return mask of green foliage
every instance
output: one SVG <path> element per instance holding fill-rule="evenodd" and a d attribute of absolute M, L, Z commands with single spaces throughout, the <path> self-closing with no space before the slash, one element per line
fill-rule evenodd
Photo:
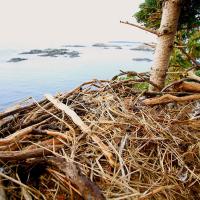
<path fill-rule="evenodd" d="M 188 50 L 189 52 L 188 53 L 193 57 L 197 59 L 199 59 L 200 57 L 200 31 L 197 31 L 192 34 L 190 34 L 190 38 L 189 36 L 187 44 Z"/>
<path fill-rule="evenodd" d="M 191 57 L 196 60 L 200 59 L 200 29 L 199 31 L 200 25 L 200 0 L 182 0 L 181 7 L 181 11 L 178 30 L 176 38 L 176 42 L 175 42 L 177 46 L 182 46 L 183 50 Z M 162 6 L 165 0 L 146 0 L 139 6 L 140 10 L 134 15 L 138 22 L 149 28 L 157 29 L 159 28 L 162 14 Z M 192 66 L 192 62 L 188 58 L 183 52 L 176 48 L 174 48 L 170 61 L 170 66 L 169 70 L 172 72 L 185 71 L 183 70 Z M 175 77 L 167 77 L 169 78 L 176 79 L 180 78 L 180 74 L 175 73 Z"/>
<path fill-rule="evenodd" d="M 179 27 L 180 29 L 187 28 L 189 30 L 191 28 L 199 27 L 200 25 L 200 0 L 182 0 L 181 9 L 181 13 L 179 23 Z"/>
<path fill-rule="evenodd" d="M 145 0 L 144 3 L 140 4 L 139 8 L 140 10 L 136 13 L 134 15 L 138 22 L 149 28 L 159 28 L 160 24 L 160 21 L 162 13 L 162 6 L 165 0 Z M 179 30 L 188 28 L 188 30 L 192 28 L 199 27 L 200 25 L 200 0 L 182 0 L 181 7 L 181 12 L 179 22 L 179 26 L 178 28 Z"/>
<path fill-rule="evenodd" d="M 198 70 L 194 73 L 198 76 L 200 76 L 200 70 Z"/>
<path fill-rule="evenodd" d="M 173 67 L 177 67 L 181 68 L 180 67 L 184 69 L 191 67 L 192 65 L 191 60 L 190 62 L 187 58 L 179 49 L 175 48 L 174 47 L 172 55 L 170 59 L 170 66 Z"/>
<path fill-rule="evenodd" d="M 148 89 L 149 85 L 147 82 L 142 82 L 140 83 L 133 83 L 129 86 L 132 88 L 136 90 L 137 91 L 141 91 L 141 92 Z M 138 78 L 137 76 L 127 75 L 123 76 L 121 76 L 116 79 L 117 80 L 137 80 Z"/>
<path fill-rule="evenodd" d="M 139 5 L 140 10 L 136 13 L 134 15 L 138 22 L 143 24 L 145 27 L 152 28 L 158 28 L 160 26 L 161 12 L 161 6 L 162 8 L 160 1 L 156 0 L 145 0 L 145 2 Z"/>
<path fill-rule="evenodd" d="M 144 83 L 137 83 L 133 85 L 134 86 L 132 87 L 138 91 L 143 91 L 148 90 L 149 84 L 146 82 L 142 82 Z"/>

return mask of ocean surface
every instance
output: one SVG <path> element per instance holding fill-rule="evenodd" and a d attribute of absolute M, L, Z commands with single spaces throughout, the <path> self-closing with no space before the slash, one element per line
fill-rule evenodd
<path fill-rule="evenodd" d="M 84 82 L 93 79 L 111 79 L 114 75 L 118 74 L 120 70 L 128 71 L 129 70 L 140 72 L 148 71 L 153 63 L 147 59 L 152 59 L 153 55 L 153 51 L 133 50 L 129 49 L 135 48 L 141 45 L 141 43 L 135 42 L 118 42 L 111 42 L 105 43 L 105 46 L 93 46 L 93 44 L 81 44 L 81 46 L 76 46 L 64 44 L 65 45 L 51 49 L 66 49 L 71 52 L 75 51 L 80 53 L 78 57 L 71 57 L 63 55 L 59 55 L 56 57 L 46 56 L 42 56 L 39 54 L 22 54 L 20 53 L 29 51 L 32 49 L 0 49 L 0 111 L 1 111 L 8 107 L 12 106 L 16 103 L 31 96 L 37 99 L 42 99 L 44 94 L 47 93 L 55 94 L 58 92 L 66 92 Z M 16 62 L 7 62 L 14 58 L 22 58 L 27 60 Z M 140 60 L 144 58 L 147 60 Z"/>

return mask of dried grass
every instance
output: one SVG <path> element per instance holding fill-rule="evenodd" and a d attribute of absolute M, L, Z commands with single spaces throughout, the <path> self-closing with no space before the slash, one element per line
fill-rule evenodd
<path fill-rule="evenodd" d="M 1 119 L 0 132 L 1 136 L 0 145 L 0 154 L 5 151 L 22 151 L 30 148 L 43 148 L 47 151 L 51 151 L 51 155 L 21 159 L 4 160 L 0 156 L 1 176 L 1 185 L 8 199 L 79 199 L 85 197 L 74 182 L 56 166 L 48 165 L 47 159 L 60 158 L 76 165 L 84 176 L 88 177 L 94 185 L 98 185 L 106 199 L 120 200 L 125 199 L 153 199 L 157 200 L 164 199 L 172 200 L 177 199 L 200 199 L 200 119 L 190 120 L 190 114 L 195 106 L 194 102 L 190 103 L 186 102 L 180 104 L 162 105 L 151 107 L 144 105 L 140 99 L 144 96 L 130 88 L 130 83 L 122 81 L 109 82 L 94 80 L 79 87 L 69 93 L 57 95 L 57 99 L 71 108 L 91 130 L 92 135 L 97 136 L 106 147 L 116 164 L 112 165 L 101 146 L 96 143 L 89 134 L 85 133 L 64 113 L 47 100 L 37 103 L 33 100 L 26 105 L 26 109 L 20 109 L 10 115 L 0 114 L 6 116 Z M 40 131 L 22 135 L 20 130 L 33 126 Z M 56 148 L 55 140 L 62 144 L 61 148 Z M 23 137 L 15 138 L 18 130 Z M 41 144 L 42 140 L 46 142 Z M 48 142 L 51 138 L 51 143 Z"/>

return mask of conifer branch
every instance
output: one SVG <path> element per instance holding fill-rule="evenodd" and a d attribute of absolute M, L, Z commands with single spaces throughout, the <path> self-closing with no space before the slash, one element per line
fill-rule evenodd
<path fill-rule="evenodd" d="M 153 34 L 158 35 L 158 31 L 156 30 L 151 29 L 147 28 L 144 27 L 136 24 L 130 23 L 128 21 L 124 22 L 125 21 L 120 21 L 120 23 L 125 24 L 136 27 L 137 28 L 141 29 L 145 31 L 149 32 Z"/>
<path fill-rule="evenodd" d="M 187 69 L 187 73 L 188 72 L 195 69 L 199 69 L 200 68 L 200 64 L 198 61 L 197 62 L 195 58 L 194 58 L 189 54 L 181 47 L 177 47 L 179 50 L 180 48 L 180 50 L 188 59 L 188 60 L 192 61 L 193 65 L 191 68 Z"/>

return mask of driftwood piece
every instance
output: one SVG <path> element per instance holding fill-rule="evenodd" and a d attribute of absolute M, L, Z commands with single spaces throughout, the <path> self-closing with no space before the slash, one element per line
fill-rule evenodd
<path fill-rule="evenodd" d="M 55 137 L 48 140 L 42 141 L 35 144 L 31 145 L 26 148 L 26 150 L 35 149 L 36 145 L 39 146 L 45 146 L 50 144 L 55 145 L 63 144 L 56 138 L 64 139 L 63 140 L 67 141 L 71 141 L 73 140 L 71 136 L 66 133 L 62 133 L 55 131 L 45 130 L 35 129 L 34 127 L 30 127 L 28 128 L 22 129 L 21 131 L 17 131 L 17 132 L 5 138 L 1 139 L 0 140 L 0 151 L 6 151 L 9 149 L 13 151 L 17 150 L 18 148 L 18 142 L 26 139 L 31 136 L 31 134 L 47 135 Z"/>
<path fill-rule="evenodd" d="M 179 97 L 168 94 L 167 94 L 165 95 L 164 95 L 160 97 L 158 97 L 146 99 L 142 102 L 145 103 L 143 104 L 150 105 L 165 104 L 173 102 L 178 102 L 176 103 L 180 102 L 189 101 L 196 100 L 200 99 L 200 94 L 189 95 L 187 96 Z"/>
<path fill-rule="evenodd" d="M 178 87 L 181 83 L 185 82 L 189 83 L 187 82 L 192 83 L 199 83 L 200 85 L 200 81 L 196 79 L 191 77 L 186 77 L 188 78 L 184 78 L 173 82 L 164 87 L 161 91 L 162 93 L 167 92 L 168 89 L 170 88 L 174 88 Z"/>
<path fill-rule="evenodd" d="M 36 132 L 40 134 L 45 134 L 55 136 L 55 135 L 58 136 L 58 132 L 52 131 L 42 131 L 38 129 L 36 129 L 37 127 L 46 122 L 46 120 L 44 121 L 39 123 L 20 130 L 2 139 L 0 139 L 0 146 L 2 146 L 7 145 L 12 143 L 16 143 L 27 136 L 28 135 L 34 132 L 36 133 Z M 62 134 L 59 135 L 62 136 Z M 64 138 L 64 133 L 63 136 Z"/>
<path fill-rule="evenodd" d="M 199 93 L 200 91 L 200 84 L 195 82 L 182 82 L 179 84 L 175 85 L 175 88 L 179 90 L 179 91 L 194 92 Z"/>
<path fill-rule="evenodd" d="M 32 129 L 36 126 L 34 125 L 35 126 L 31 126 L 27 128 L 20 130 L 6 137 L 7 138 L 0 139 L 0 146 L 6 145 L 10 144 L 14 142 L 18 142 L 20 140 L 25 136 L 29 134 L 34 130 Z"/>
<path fill-rule="evenodd" d="M 71 119 L 82 131 L 90 136 L 94 142 L 98 144 L 103 153 L 108 159 L 109 162 L 111 166 L 116 166 L 116 162 L 114 161 L 113 156 L 109 149 L 102 141 L 99 137 L 92 133 L 92 131 L 89 126 L 87 126 L 77 114 L 70 108 L 66 105 L 61 102 L 53 97 L 52 95 L 48 94 L 45 95 L 45 96 L 49 101 L 53 103 L 55 107 L 65 112 Z"/>
<path fill-rule="evenodd" d="M 97 185 L 89 179 L 84 175 L 81 172 L 77 165 L 76 165 L 72 162 L 67 162 L 65 159 L 61 158 L 52 158 L 48 160 L 51 164 L 59 168 L 61 172 L 63 172 L 68 180 L 77 188 L 79 192 L 85 200 L 105 200 L 105 198 Z"/>

